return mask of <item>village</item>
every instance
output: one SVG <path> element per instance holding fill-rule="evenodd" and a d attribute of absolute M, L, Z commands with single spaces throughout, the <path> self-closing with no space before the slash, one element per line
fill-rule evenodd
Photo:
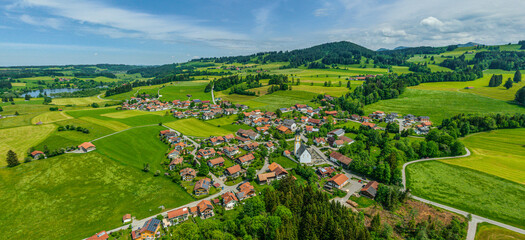
<path fill-rule="evenodd" d="M 166 171 L 164 175 L 183 187 L 196 201 L 176 209 L 163 212 L 160 216 L 137 220 L 130 214 L 123 215 L 123 227 L 110 231 L 103 231 L 87 239 L 105 239 L 110 232 L 126 228 L 129 223 L 132 228 L 132 239 L 151 239 L 161 235 L 160 228 L 167 228 L 192 218 L 206 219 L 214 216 L 217 207 L 227 211 L 233 209 L 247 199 L 260 194 L 260 186 L 270 185 L 274 181 L 289 177 L 296 180 L 304 177 L 295 173 L 294 164 L 315 171 L 315 178 L 319 188 L 333 195 L 333 201 L 344 203 L 355 212 L 357 204 L 349 198 L 353 196 L 374 199 L 379 183 L 350 172 L 349 167 L 352 163 L 352 159 L 339 152 L 340 148 L 355 142 L 349 138 L 343 128 L 333 128 L 340 122 L 352 122 L 358 126 L 378 130 L 385 130 L 385 124 L 398 123 L 399 132 L 410 130 L 416 135 L 427 134 L 432 125 L 429 118 L 424 116 L 401 115 L 376 111 L 366 116 L 353 115 L 324 106 L 314 108 L 304 104 L 298 104 L 285 108 L 280 108 L 275 112 L 255 110 L 248 111 L 248 106 L 222 101 L 218 104 L 196 99 L 192 100 L 164 102 L 154 99 L 134 97 L 122 104 L 122 110 L 160 111 L 167 110 L 176 118 L 188 118 L 192 117 L 207 120 L 232 115 L 238 115 L 236 123 L 241 127 L 236 133 L 222 136 L 213 136 L 205 139 L 186 136 L 173 129 L 159 131 L 159 140 L 169 145 L 171 150 L 166 154 L 166 160 L 163 167 Z M 76 152 L 87 152 L 96 148 L 90 143 L 83 143 Z M 332 98 L 326 94 L 325 99 Z"/>

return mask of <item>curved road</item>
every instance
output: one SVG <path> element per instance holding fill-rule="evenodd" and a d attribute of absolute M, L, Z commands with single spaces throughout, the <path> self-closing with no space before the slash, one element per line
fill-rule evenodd
<path fill-rule="evenodd" d="M 469 215 L 471 216 L 471 220 L 470 220 L 468 225 L 467 240 L 474 240 L 478 223 L 485 222 L 507 229 L 513 231 L 523 234 L 525 234 L 525 230 L 496 221 L 479 216 L 457 209 L 438 203 L 412 195 L 410 196 L 419 201 L 436 206 L 443 209 L 462 215 L 466 217 Z M 402 175 L 403 189 L 406 190 L 406 168 L 408 165 L 421 162 L 438 160 L 460 158 L 467 157 L 471 155 L 471 153 L 467 147 L 465 149 L 467 153 L 465 155 L 453 157 L 431 158 L 412 161 L 404 164 L 402 170 Z"/>

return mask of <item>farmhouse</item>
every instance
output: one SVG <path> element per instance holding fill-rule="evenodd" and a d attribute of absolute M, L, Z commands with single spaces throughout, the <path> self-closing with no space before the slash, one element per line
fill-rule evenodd
<path fill-rule="evenodd" d="M 291 134 L 292 132 L 288 127 L 281 125 L 282 126 L 278 126 L 276 129 L 280 132 L 284 134 Z"/>
<path fill-rule="evenodd" d="M 209 190 L 212 183 L 211 180 L 212 179 L 206 178 L 199 180 L 195 183 L 194 190 L 194 194 L 198 196 L 200 195 L 204 195 L 209 193 Z"/>
<path fill-rule="evenodd" d="M 281 165 L 275 162 L 273 162 L 273 163 L 269 165 L 269 171 L 275 173 L 275 177 L 278 179 L 280 179 L 287 175 L 288 173 Z"/>
<path fill-rule="evenodd" d="M 77 147 L 83 152 L 86 153 L 91 151 L 96 150 L 95 144 L 94 146 L 93 144 L 89 142 L 85 142 L 81 144 Z"/>
<path fill-rule="evenodd" d="M 261 184 L 267 184 L 274 180 L 276 178 L 275 173 L 276 172 L 267 172 L 269 173 L 264 173 L 258 174 L 257 178 L 260 185 Z"/>
<path fill-rule="evenodd" d="M 336 151 L 333 151 L 330 155 L 329 159 L 331 159 L 329 160 L 335 163 L 338 163 L 343 166 L 348 167 L 352 160 L 346 156 Z"/>
<path fill-rule="evenodd" d="M 330 188 L 328 189 L 335 188 L 340 189 L 345 185 L 348 183 L 349 178 L 344 174 L 338 174 L 328 180 L 325 185 L 325 187 Z"/>
<path fill-rule="evenodd" d="M 160 220 L 155 218 L 152 218 L 146 222 L 143 226 L 143 227 L 138 229 L 134 231 L 132 231 L 132 239 L 135 240 L 141 240 L 154 239 L 160 227 Z"/>
<path fill-rule="evenodd" d="M 379 183 L 375 181 L 371 181 L 367 183 L 364 188 L 361 189 L 360 194 L 373 199 L 376 196 Z"/>
<path fill-rule="evenodd" d="M 34 150 L 36 151 L 31 152 L 31 157 L 32 155 L 33 159 L 39 159 L 46 158 L 45 154 L 41 151 L 40 151 Z"/>
<path fill-rule="evenodd" d="M 183 181 L 193 181 L 193 180 L 196 176 L 196 171 L 194 169 L 190 168 L 185 168 L 180 171 L 180 174 Z"/>

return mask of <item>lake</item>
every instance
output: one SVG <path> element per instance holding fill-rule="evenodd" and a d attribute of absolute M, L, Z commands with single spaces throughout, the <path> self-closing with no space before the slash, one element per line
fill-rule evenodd
<path fill-rule="evenodd" d="M 59 89 L 43 89 L 42 91 L 38 90 L 34 91 L 31 91 L 27 93 L 25 93 L 29 95 L 33 98 L 34 98 L 38 97 L 40 93 L 44 94 L 44 93 L 48 96 L 53 97 L 49 95 L 55 93 L 74 92 L 78 91 L 81 89 L 73 88 L 61 88 Z M 25 97 L 25 94 L 24 95 Z"/>

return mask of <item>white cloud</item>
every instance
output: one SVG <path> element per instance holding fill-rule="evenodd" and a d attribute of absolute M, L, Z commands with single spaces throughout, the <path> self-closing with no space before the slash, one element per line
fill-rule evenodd
<path fill-rule="evenodd" d="M 210 27 L 200 26 L 199 21 L 179 16 L 159 16 L 141 12 L 129 10 L 112 6 L 98 2 L 82 0 L 77 1 L 61 0 L 21 0 L 6 8 L 10 10 L 16 9 L 35 8 L 46 10 L 49 14 L 74 21 L 82 25 L 81 29 L 115 38 L 138 38 L 159 40 L 166 41 L 201 41 L 209 43 L 213 45 L 226 46 L 228 41 L 244 41 L 248 39 L 246 35 Z M 43 26 L 43 24 L 26 16 L 22 21 L 30 24 Z M 54 22 L 48 19 L 45 24 L 50 27 L 55 27 L 59 26 L 58 22 Z"/>
<path fill-rule="evenodd" d="M 420 24 L 427 27 L 440 30 L 444 27 L 444 23 L 442 22 L 438 19 L 434 17 L 431 16 L 426 18 L 422 20 L 421 20 Z"/>
<path fill-rule="evenodd" d="M 62 21 L 58 19 L 54 18 L 41 18 L 30 16 L 26 14 L 22 14 L 24 15 L 19 16 L 19 20 L 25 23 L 33 25 L 45 27 L 49 27 L 55 29 L 59 29 L 62 25 Z"/>

